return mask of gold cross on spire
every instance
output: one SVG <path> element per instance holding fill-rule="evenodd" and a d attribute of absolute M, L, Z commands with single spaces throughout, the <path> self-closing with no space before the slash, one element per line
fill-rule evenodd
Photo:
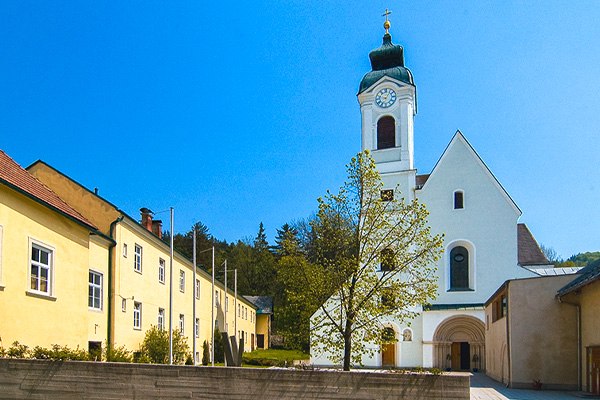
<path fill-rule="evenodd" d="M 385 18 L 384 27 L 386 31 L 386 34 L 389 34 L 389 29 L 391 25 L 390 21 L 388 19 L 388 15 L 389 15 L 393 12 L 389 11 L 386 7 L 385 13 L 381 15 L 386 17 Z"/>

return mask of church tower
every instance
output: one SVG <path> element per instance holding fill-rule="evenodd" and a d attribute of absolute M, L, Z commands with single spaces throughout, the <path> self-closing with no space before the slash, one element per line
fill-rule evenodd
<path fill-rule="evenodd" d="M 416 113 L 416 90 L 412 74 L 405 66 L 402 46 L 393 44 L 389 31 L 390 23 L 386 16 L 390 13 L 386 10 L 385 32 L 382 46 L 369 52 L 372 69 L 361 80 L 358 95 L 362 118 L 362 150 L 370 150 L 387 189 L 399 189 L 402 197 L 409 201 L 414 197 L 415 175 L 413 160 L 414 117 Z"/>

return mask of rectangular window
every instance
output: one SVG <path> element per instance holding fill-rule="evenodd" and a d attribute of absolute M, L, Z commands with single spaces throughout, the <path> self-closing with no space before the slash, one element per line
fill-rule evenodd
<path fill-rule="evenodd" d="M 142 248 L 139 244 L 135 244 L 135 249 L 134 266 L 134 270 L 137 272 L 141 273 L 142 271 Z"/>
<path fill-rule="evenodd" d="M 238 317 L 241 317 L 241 306 L 242 305 L 238 304 Z"/>
<path fill-rule="evenodd" d="M 89 279 L 88 302 L 88 307 L 94 309 L 98 310 L 102 310 L 103 274 L 90 270 L 89 273 Z"/>
<path fill-rule="evenodd" d="M 32 242 L 31 247 L 30 281 L 30 289 L 34 291 L 49 295 L 52 295 L 52 285 L 53 251 L 47 248 L 41 246 Z"/>
<path fill-rule="evenodd" d="M 454 209 L 463 209 L 464 207 L 464 195 L 462 191 L 457 191 L 455 192 L 454 193 Z"/>
<path fill-rule="evenodd" d="M 157 326 L 159 330 L 164 330 L 165 324 L 165 311 L 163 308 L 159 308 L 158 311 Z"/>
<path fill-rule="evenodd" d="M 394 198 L 394 191 L 391 189 L 380 190 L 380 196 L 382 201 L 392 201 Z"/>
<path fill-rule="evenodd" d="M 133 319 L 133 325 L 134 329 L 141 329 L 142 306 L 142 304 L 138 302 L 134 302 Z"/>
<path fill-rule="evenodd" d="M 122 312 L 126 312 L 127 306 L 126 308 L 126 303 L 127 305 L 126 299 L 122 299 Z"/>
<path fill-rule="evenodd" d="M 215 307 L 218 307 L 220 304 L 219 298 L 219 294 L 218 290 L 215 290 Z"/>
<path fill-rule="evenodd" d="M 165 282 L 165 260 L 161 258 L 159 258 L 158 278 L 159 282 L 164 284 Z"/>
<path fill-rule="evenodd" d="M 227 313 L 228 310 L 228 298 L 226 295 L 225 300 L 225 309 Z"/>
<path fill-rule="evenodd" d="M 128 251 L 127 244 L 123 244 L 123 247 L 122 254 L 124 258 L 127 258 Z"/>
<path fill-rule="evenodd" d="M 200 280 L 197 279 L 195 285 L 195 295 L 196 299 L 200 299 Z"/>
<path fill-rule="evenodd" d="M 182 335 L 184 335 L 185 322 L 185 318 L 184 314 L 180 314 L 179 317 L 179 329 Z"/>
<path fill-rule="evenodd" d="M 182 292 L 186 291 L 185 290 L 185 271 L 181 270 L 180 269 L 179 286 L 179 290 Z"/>
<path fill-rule="evenodd" d="M 199 332 L 200 320 L 201 319 L 197 318 L 195 320 L 195 328 L 194 326 L 195 332 L 195 337 L 198 338 L 199 336 Z"/>

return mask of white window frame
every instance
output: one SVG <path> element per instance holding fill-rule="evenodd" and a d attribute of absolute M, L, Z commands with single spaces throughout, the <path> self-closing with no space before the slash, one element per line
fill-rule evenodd
<path fill-rule="evenodd" d="M 133 328 L 136 330 L 141 330 L 142 322 L 142 303 L 140 302 L 134 302 L 133 313 Z"/>
<path fill-rule="evenodd" d="M 185 291 L 185 272 L 184 270 L 180 270 L 179 279 L 179 288 L 180 292 L 184 293 Z"/>
<path fill-rule="evenodd" d="M 200 297 L 201 283 L 199 279 L 196 279 L 195 288 L 195 297 L 196 299 L 200 299 Z"/>
<path fill-rule="evenodd" d="M 195 337 L 198 338 L 199 338 L 199 334 L 200 320 L 201 319 L 197 318 L 195 320 L 194 330 L 195 328 Z"/>
<path fill-rule="evenodd" d="M 143 250 L 142 246 L 136 243 L 135 245 L 134 264 L 134 271 L 140 273 L 141 275 L 142 271 L 142 268 Z"/>
<path fill-rule="evenodd" d="M 446 292 L 457 293 L 473 292 L 477 291 L 476 278 L 477 274 L 476 255 L 476 247 L 471 241 L 464 239 L 458 239 L 447 244 L 444 252 L 445 266 L 444 270 L 446 275 L 445 278 Z M 451 263 L 450 254 L 453 248 L 458 246 L 462 246 L 466 249 L 469 255 L 468 261 L 469 265 L 469 290 L 464 290 L 451 291 Z"/>
<path fill-rule="evenodd" d="M 184 335 L 185 329 L 185 315 L 183 314 L 179 314 L 179 327 L 181 335 Z"/>
<path fill-rule="evenodd" d="M 158 277 L 159 283 L 165 284 L 165 277 L 166 263 L 164 259 L 160 258 L 159 259 Z"/>
<path fill-rule="evenodd" d="M 55 248 L 34 239 L 29 238 L 29 251 L 28 274 L 28 288 L 27 292 L 35 295 L 39 295 L 47 297 L 53 297 L 55 293 L 54 286 Z M 39 278 L 38 280 L 38 284 L 36 288 L 32 288 L 32 268 L 34 265 L 39 268 L 43 268 L 48 270 L 47 275 L 47 291 L 39 290 Z M 34 247 L 41 251 L 48 252 L 48 265 L 37 261 L 33 261 L 33 249 Z"/>
<path fill-rule="evenodd" d="M 126 312 L 127 308 L 127 299 L 123 298 L 122 299 L 122 312 Z"/>
<path fill-rule="evenodd" d="M 228 296 L 225 296 L 225 310 L 226 312 L 229 310 L 228 303 L 229 305 L 228 300 Z"/>
<path fill-rule="evenodd" d="M 158 309 L 157 321 L 157 325 L 158 329 L 162 331 L 163 330 L 165 329 L 165 309 L 161 308 Z"/>
<path fill-rule="evenodd" d="M 452 202 L 453 210 L 464 210 L 466 207 L 465 191 L 462 189 L 457 189 L 453 191 Z M 462 207 L 458 208 L 456 206 L 456 195 L 457 193 L 461 193 L 462 197 Z"/>
<path fill-rule="evenodd" d="M 101 311 L 103 308 L 103 273 L 90 269 L 88 276 L 88 308 L 92 310 L 96 310 Z M 99 284 L 91 280 L 92 277 L 99 277 Z M 95 301 L 98 297 L 98 307 L 95 306 Z M 92 304 L 90 306 L 90 300 L 92 300 Z M 95 296 L 97 292 L 98 296 Z"/>
<path fill-rule="evenodd" d="M 128 247 L 126 243 L 123 244 L 122 254 L 124 258 L 127 258 L 128 254 Z"/>

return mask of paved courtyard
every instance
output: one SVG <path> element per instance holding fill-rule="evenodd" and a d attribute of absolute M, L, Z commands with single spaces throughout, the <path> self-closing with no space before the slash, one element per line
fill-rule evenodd
<path fill-rule="evenodd" d="M 471 400 L 554 400 L 591 398 L 579 392 L 568 392 L 544 390 L 540 391 L 533 390 L 513 389 L 507 388 L 502 384 L 493 380 L 482 373 L 473 373 L 471 377 Z"/>

